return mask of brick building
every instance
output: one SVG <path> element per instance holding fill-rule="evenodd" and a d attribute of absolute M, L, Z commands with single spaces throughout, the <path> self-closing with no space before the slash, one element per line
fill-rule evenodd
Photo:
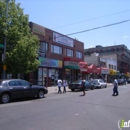
<path fill-rule="evenodd" d="M 48 81 L 48 86 L 50 86 L 57 83 L 58 78 L 62 79 L 64 78 L 68 80 L 68 82 L 74 81 L 74 80 L 78 79 L 80 75 L 80 71 L 78 65 L 79 62 L 84 61 L 84 43 L 71 38 L 59 33 L 52 30 L 39 25 L 32 22 L 29 23 L 32 33 L 33 31 L 33 34 L 38 36 L 39 38 L 39 42 L 40 46 L 39 51 L 39 56 L 38 58 L 40 62 L 40 64 L 39 68 L 35 72 L 30 75 L 30 78 L 34 80 L 33 81 L 35 84 L 44 85 L 44 78 L 47 77 Z"/>
<path fill-rule="evenodd" d="M 130 72 L 130 51 L 126 46 L 122 44 L 122 45 L 107 46 L 105 47 L 101 46 L 97 46 L 93 48 L 85 49 L 84 52 L 84 60 L 89 63 L 94 63 L 98 66 L 101 67 L 108 67 L 109 69 L 113 69 L 118 71 L 122 74 L 127 74 L 125 73 Z M 94 56 L 94 52 L 95 53 L 99 54 L 99 56 Z M 108 66 L 106 65 L 106 61 L 109 60 L 109 62 Z"/>

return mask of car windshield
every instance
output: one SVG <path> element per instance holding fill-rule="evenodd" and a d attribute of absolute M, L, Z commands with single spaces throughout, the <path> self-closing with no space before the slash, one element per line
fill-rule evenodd
<path fill-rule="evenodd" d="M 74 81 L 73 84 L 77 84 L 82 82 L 82 80 L 76 80 L 78 81 Z"/>

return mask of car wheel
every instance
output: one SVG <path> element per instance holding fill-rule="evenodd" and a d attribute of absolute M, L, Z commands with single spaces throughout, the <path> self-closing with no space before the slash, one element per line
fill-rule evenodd
<path fill-rule="evenodd" d="M 70 90 L 74 92 L 75 90 L 76 89 L 72 89 Z"/>
<path fill-rule="evenodd" d="M 3 93 L 5 94 L 2 94 L 1 98 L 1 102 L 4 103 L 8 103 L 10 100 L 10 95 L 7 93 Z"/>
<path fill-rule="evenodd" d="M 43 90 L 39 90 L 38 94 L 37 95 L 38 98 L 43 98 L 44 97 L 44 93 Z"/>

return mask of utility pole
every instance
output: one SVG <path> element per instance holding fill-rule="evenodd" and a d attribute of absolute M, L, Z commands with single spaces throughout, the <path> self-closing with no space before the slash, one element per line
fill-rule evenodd
<path fill-rule="evenodd" d="M 4 56 L 3 60 L 7 59 L 6 58 L 6 48 L 7 40 L 6 35 L 5 33 L 4 42 L 4 52 L 3 56 Z M 9 0 L 5 0 L 6 4 L 6 25 L 5 30 L 7 30 L 7 26 L 8 12 L 8 6 Z M 3 68 L 3 79 L 7 78 L 6 77 L 6 65 L 4 63 Z"/>

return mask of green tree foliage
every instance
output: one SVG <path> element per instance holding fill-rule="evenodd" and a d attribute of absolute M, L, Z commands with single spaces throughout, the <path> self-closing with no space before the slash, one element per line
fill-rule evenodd
<path fill-rule="evenodd" d="M 24 10 L 20 8 L 20 4 L 16 4 L 14 0 L 10 0 L 8 7 L 8 14 L 7 23 L 6 20 L 5 14 L 6 10 L 6 6 L 5 2 L 0 2 L 0 43 L 4 43 L 4 38 L 5 34 L 7 38 L 6 55 L 6 60 L 4 61 L 7 66 L 7 71 L 8 73 L 17 74 L 19 73 L 24 74 L 34 70 L 38 67 L 39 63 L 39 62 L 36 58 L 38 55 L 39 43 L 39 39 L 31 33 L 29 26 L 28 17 L 28 15 L 24 15 L 23 11 Z M 2 51 L 4 50 L 0 49 L 0 53 L 2 53 Z M 5 29 L 6 27 L 7 25 L 7 30 Z"/>

